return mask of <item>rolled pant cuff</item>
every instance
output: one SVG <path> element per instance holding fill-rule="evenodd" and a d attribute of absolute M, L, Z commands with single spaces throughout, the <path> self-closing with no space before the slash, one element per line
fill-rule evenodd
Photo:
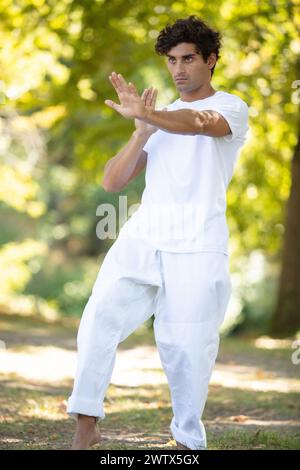
<path fill-rule="evenodd" d="M 170 427 L 171 432 L 173 437 L 177 442 L 182 444 L 192 450 L 207 450 L 206 436 L 205 436 L 201 439 L 194 439 L 192 438 L 187 434 L 183 432 L 175 425 L 174 419 L 173 417 Z"/>
<path fill-rule="evenodd" d="M 103 407 L 103 405 L 98 402 L 93 401 L 72 396 L 67 400 L 67 414 L 71 417 L 77 419 L 79 413 L 87 416 L 91 416 L 95 417 L 99 420 L 104 420 L 106 416 Z"/>

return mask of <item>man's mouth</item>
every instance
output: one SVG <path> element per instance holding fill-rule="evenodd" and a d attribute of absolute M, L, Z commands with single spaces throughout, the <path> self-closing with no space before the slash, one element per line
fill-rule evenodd
<path fill-rule="evenodd" d="M 185 81 L 188 79 L 186 78 L 175 78 L 176 83 L 177 82 Z"/>

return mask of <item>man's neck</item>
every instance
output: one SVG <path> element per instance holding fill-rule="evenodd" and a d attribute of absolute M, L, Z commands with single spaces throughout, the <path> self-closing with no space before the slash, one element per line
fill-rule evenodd
<path fill-rule="evenodd" d="M 215 94 L 217 90 L 214 89 L 209 83 L 208 85 L 200 87 L 199 89 L 190 92 L 184 93 L 184 92 L 180 94 L 180 100 L 186 102 L 190 102 L 207 98 L 214 95 Z"/>

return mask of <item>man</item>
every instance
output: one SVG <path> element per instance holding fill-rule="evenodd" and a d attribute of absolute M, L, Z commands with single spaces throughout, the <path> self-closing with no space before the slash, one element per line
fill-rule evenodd
<path fill-rule="evenodd" d="M 248 125 L 248 108 L 246 103 L 236 95 L 212 88 L 211 80 L 220 50 L 220 35 L 194 15 L 184 19 L 180 19 L 160 32 L 155 47 L 158 54 L 166 56 L 168 69 L 180 94 L 179 98 L 162 110 L 155 110 L 156 90 L 145 90 L 141 98 L 132 82 L 128 84 L 122 75 L 113 72 L 109 78 L 118 95 L 120 104 L 105 99 L 106 104 L 126 118 L 135 120 L 136 129 L 125 147 L 106 164 L 102 186 L 108 191 L 119 191 L 146 167 L 146 185 L 139 208 L 123 226 L 116 241 L 106 254 L 82 317 L 78 334 L 78 363 L 73 392 L 68 401 L 67 413 L 77 418 L 77 427 L 72 449 L 85 449 L 99 441 L 100 437 L 95 422 L 104 418 L 103 401 L 113 371 L 117 346 L 154 313 L 154 334 L 162 364 L 170 389 L 173 413 L 170 429 L 179 449 L 207 449 L 205 428 L 201 419 L 207 396 L 209 382 L 219 348 L 219 328 L 223 321 L 231 293 L 226 212 L 226 190 L 232 176 L 236 159 L 245 141 Z"/>

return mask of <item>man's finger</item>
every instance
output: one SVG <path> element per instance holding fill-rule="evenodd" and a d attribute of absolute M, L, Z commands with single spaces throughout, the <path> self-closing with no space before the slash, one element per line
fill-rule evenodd
<path fill-rule="evenodd" d="M 125 87 L 125 90 L 128 86 L 127 82 L 126 81 L 122 75 L 121 74 L 117 74 L 116 80 L 117 80 L 120 85 L 121 85 L 124 90 Z"/>
<path fill-rule="evenodd" d="M 141 98 L 146 106 L 146 97 L 147 89 L 145 89 L 142 94 L 141 97 Z"/>
<path fill-rule="evenodd" d="M 146 105 L 149 106 L 151 105 L 151 100 L 152 86 L 150 89 L 146 89 L 149 91 L 147 91 L 146 100 Z"/>
<path fill-rule="evenodd" d="M 156 90 L 155 88 L 154 90 L 151 97 L 151 105 L 153 105 L 154 107 L 155 104 L 158 92 L 157 88 Z"/>
<path fill-rule="evenodd" d="M 126 91 L 128 86 L 124 79 L 120 79 L 120 74 L 115 73 L 117 72 L 112 72 L 111 76 L 119 92 Z M 125 81 L 125 86 L 124 84 Z"/>
<path fill-rule="evenodd" d="M 137 96 L 139 96 L 135 86 L 130 81 L 128 85 L 130 91 L 131 91 Z"/>
<path fill-rule="evenodd" d="M 119 110 L 121 107 L 120 105 L 116 103 L 111 100 L 108 100 L 108 99 L 104 101 L 104 103 L 113 109 L 114 109 L 119 112 Z"/>
<path fill-rule="evenodd" d="M 120 91 L 122 91 L 114 75 L 112 73 L 109 77 L 109 79 L 111 83 L 115 89 L 118 95 Z"/>
<path fill-rule="evenodd" d="M 112 72 L 111 76 L 116 88 L 119 92 L 126 91 L 128 88 L 128 86 L 124 79 L 125 78 L 121 79 L 120 74 L 115 73 L 117 72 Z"/>

